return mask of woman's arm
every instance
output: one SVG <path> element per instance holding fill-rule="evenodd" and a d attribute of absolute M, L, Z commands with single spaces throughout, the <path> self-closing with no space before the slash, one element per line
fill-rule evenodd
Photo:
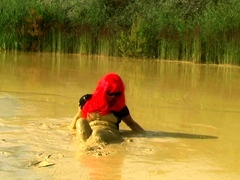
<path fill-rule="evenodd" d="M 133 131 L 141 133 L 146 133 L 144 130 L 138 123 L 134 121 L 130 114 L 128 115 L 123 118 L 122 119 L 125 124 L 130 127 Z"/>
<path fill-rule="evenodd" d="M 81 117 L 81 108 L 79 107 L 77 114 L 76 114 L 71 123 L 69 127 L 69 129 L 76 129 L 76 124 L 77 120 Z"/>

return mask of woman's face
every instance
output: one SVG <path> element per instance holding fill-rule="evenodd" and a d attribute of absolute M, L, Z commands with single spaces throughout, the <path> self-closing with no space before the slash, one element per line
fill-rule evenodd
<path fill-rule="evenodd" d="M 106 98 L 107 102 L 112 102 L 116 99 L 115 96 L 112 96 L 106 95 Z"/>
<path fill-rule="evenodd" d="M 111 92 L 107 91 L 106 94 L 106 98 L 107 102 L 112 103 L 113 103 L 123 94 L 120 92 Z"/>

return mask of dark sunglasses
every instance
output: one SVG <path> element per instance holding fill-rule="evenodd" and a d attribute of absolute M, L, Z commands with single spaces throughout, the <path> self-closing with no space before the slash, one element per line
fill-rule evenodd
<path fill-rule="evenodd" d="M 111 96 L 119 97 L 123 94 L 120 92 L 111 92 L 107 91 L 106 94 L 109 96 Z"/>

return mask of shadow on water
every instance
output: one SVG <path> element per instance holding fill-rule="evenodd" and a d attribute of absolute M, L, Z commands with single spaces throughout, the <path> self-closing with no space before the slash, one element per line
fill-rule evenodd
<path fill-rule="evenodd" d="M 194 134 L 179 132 L 173 132 L 155 131 L 146 131 L 146 134 L 138 134 L 128 130 L 122 130 L 121 132 L 123 136 L 128 138 L 129 137 L 136 137 L 153 138 L 157 138 L 155 137 L 164 138 L 175 138 L 192 139 L 217 139 L 218 137 L 216 136 L 200 134 Z"/>

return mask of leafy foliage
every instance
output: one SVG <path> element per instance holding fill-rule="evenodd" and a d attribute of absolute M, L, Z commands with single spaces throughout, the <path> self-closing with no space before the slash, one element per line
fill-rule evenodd
<path fill-rule="evenodd" d="M 164 0 L 152 0 L 147 2 L 144 0 L 34 0 L 30 1 L 22 0 L 0 0 L 0 25 L 2 28 L 0 31 L 0 49 L 15 49 L 31 51 L 56 51 L 72 53 L 97 54 L 118 55 L 131 57 L 169 59 L 188 60 L 193 62 L 208 63 L 217 63 L 240 64 L 240 30 L 240 0 Z"/>

